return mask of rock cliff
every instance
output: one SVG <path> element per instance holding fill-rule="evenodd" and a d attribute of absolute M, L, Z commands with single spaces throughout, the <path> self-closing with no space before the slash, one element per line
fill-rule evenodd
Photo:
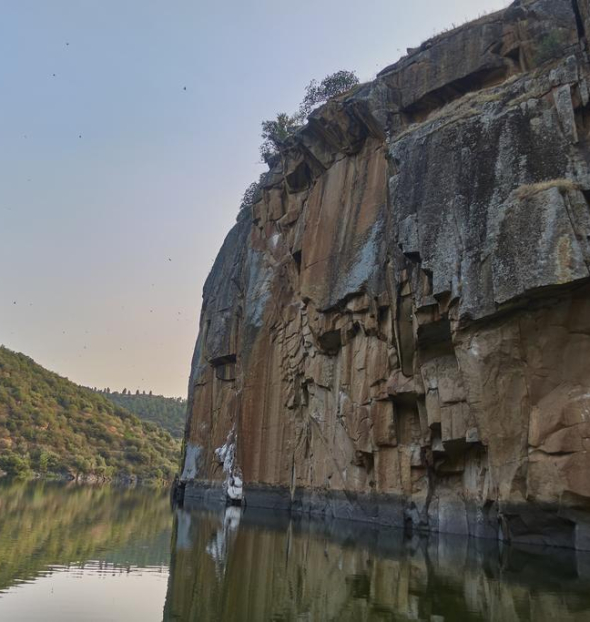
<path fill-rule="evenodd" d="M 590 66 L 586 33 L 590 33 L 589 0 L 518 0 L 508 8 L 431 39 L 368 82 L 313 112 L 304 128 L 293 136 L 264 180 L 261 197 L 228 234 L 205 286 L 199 334 L 192 365 L 182 480 L 186 499 L 243 494 L 249 505 L 320 513 L 429 530 L 590 549 Z"/>

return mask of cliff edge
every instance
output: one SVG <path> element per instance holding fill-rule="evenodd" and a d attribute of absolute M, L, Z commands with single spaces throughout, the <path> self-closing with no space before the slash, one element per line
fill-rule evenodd
<path fill-rule="evenodd" d="M 249 505 L 318 513 L 427 530 L 590 549 L 590 67 L 586 34 L 590 32 L 589 0 L 518 0 L 508 8 L 431 39 L 363 85 L 319 108 L 290 140 L 263 182 L 262 197 L 228 234 L 205 285 L 200 330 L 192 364 L 182 477 L 186 499 L 244 497 Z"/>

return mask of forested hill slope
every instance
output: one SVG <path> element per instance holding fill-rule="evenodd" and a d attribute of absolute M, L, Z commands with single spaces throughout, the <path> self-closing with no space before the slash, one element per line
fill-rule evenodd
<path fill-rule="evenodd" d="M 168 432 L 141 419 L 92 390 L 84 388 L 44 368 L 25 355 L 0 347 L 0 469 L 10 474 L 25 475 L 33 472 L 71 476 L 136 477 L 143 479 L 171 479 L 174 475 L 179 444 Z"/>
<path fill-rule="evenodd" d="M 168 431 L 174 438 L 181 438 L 184 431 L 186 412 L 186 400 L 183 399 L 143 393 L 130 393 L 125 390 L 121 393 L 107 390 L 98 392 L 116 404 L 130 411 L 143 420 L 156 424 Z"/>

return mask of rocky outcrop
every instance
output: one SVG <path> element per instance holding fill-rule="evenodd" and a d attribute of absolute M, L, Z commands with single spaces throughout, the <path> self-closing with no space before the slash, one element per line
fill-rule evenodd
<path fill-rule="evenodd" d="M 590 77 L 586 33 L 590 26 L 588 0 L 522 0 L 501 11 L 427 41 L 374 79 L 313 112 L 306 126 L 292 138 L 265 179 L 261 198 L 229 233 L 205 286 L 199 336 L 192 365 L 183 478 L 187 498 L 225 495 L 224 489 L 244 491 L 248 504 L 330 514 L 413 528 L 590 549 Z"/>

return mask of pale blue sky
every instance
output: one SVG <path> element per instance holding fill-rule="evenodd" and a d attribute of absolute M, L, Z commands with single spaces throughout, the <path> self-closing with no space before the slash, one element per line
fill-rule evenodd
<path fill-rule="evenodd" d="M 243 190 L 263 169 L 258 156 L 260 121 L 279 111 L 294 112 L 308 82 L 340 69 L 353 69 L 363 81 L 438 30 L 508 5 L 505 0 L 298 0 L 202 2 L 195 0 L 0 0 L 0 343 L 27 354 L 53 370 L 87 386 L 152 390 L 169 395 L 184 395 L 197 328 L 203 284 L 220 244 L 233 223 Z"/>

